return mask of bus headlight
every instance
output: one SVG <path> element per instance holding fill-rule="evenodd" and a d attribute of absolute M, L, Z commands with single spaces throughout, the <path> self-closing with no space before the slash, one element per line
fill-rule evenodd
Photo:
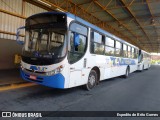
<path fill-rule="evenodd" d="M 49 76 L 59 73 L 63 70 L 64 66 L 62 65 L 53 70 L 46 73 L 47 76 Z"/>
<path fill-rule="evenodd" d="M 21 64 L 20 68 L 23 70 L 24 70 L 24 68 Z"/>

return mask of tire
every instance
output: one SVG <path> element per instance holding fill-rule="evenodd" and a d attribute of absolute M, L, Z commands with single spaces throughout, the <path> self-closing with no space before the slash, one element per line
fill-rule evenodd
<path fill-rule="evenodd" d="M 97 72 L 95 70 L 91 70 L 90 74 L 89 75 L 87 85 L 86 83 L 85 87 L 88 91 L 95 87 L 97 83 L 98 79 Z"/>
<path fill-rule="evenodd" d="M 126 72 L 124 76 L 124 78 L 128 78 L 129 74 L 130 70 L 129 72 L 129 67 L 127 67 Z"/>

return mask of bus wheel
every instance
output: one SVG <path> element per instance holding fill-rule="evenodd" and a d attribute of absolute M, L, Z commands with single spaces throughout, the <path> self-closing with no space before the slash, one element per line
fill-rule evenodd
<path fill-rule="evenodd" d="M 89 90 L 91 90 L 94 86 L 95 88 L 98 78 L 97 74 L 95 70 L 91 70 L 90 75 L 89 73 L 88 81 L 86 85 L 86 89 Z"/>
<path fill-rule="evenodd" d="M 127 67 L 126 72 L 124 76 L 124 78 L 128 78 L 129 74 L 130 70 L 129 72 L 129 67 Z"/>

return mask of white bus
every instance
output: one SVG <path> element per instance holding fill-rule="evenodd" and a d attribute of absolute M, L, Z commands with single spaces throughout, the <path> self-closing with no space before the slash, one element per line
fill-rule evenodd
<path fill-rule="evenodd" d="M 78 86 L 85 85 L 88 90 L 92 89 L 100 81 L 115 77 L 120 76 L 128 77 L 129 74 L 137 70 L 138 62 L 138 53 L 139 49 L 135 46 L 99 28 L 72 14 L 68 13 L 51 12 L 47 12 L 34 15 L 26 19 L 26 23 L 24 27 L 17 29 L 17 42 L 23 43 L 23 47 L 21 64 L 21 75 L 23 79 L 32 82 L 50 87 L 63 89 Z M 21 28 L 25 28 L 25 39 L 24 43 L 19 40 L 19 36 Z"/>
<path fill-rule="evenodd" d="M 151 64 L 151 55 L 147 52 L 143 50 L 139 50 L 138 61 L 138 70 L 140 71 L 144 71 L 142 70 L 147 69 L 148 70 L 150 68 Z"/>

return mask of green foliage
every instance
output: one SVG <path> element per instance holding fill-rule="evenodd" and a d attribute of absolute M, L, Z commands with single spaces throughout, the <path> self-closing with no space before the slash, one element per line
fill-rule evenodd
<path fill-rule="evenodd" d="M 104 54 L 104 45 L 102 45 L 98 43 L 94 43 L 95 51 L 93 51 L 97 54 L 102 54 L 100 55 Z"/>
<path fill-rule="evenodd" d="M 151 60 L 151 64 L 160 64 L 160 60 Z"/>

